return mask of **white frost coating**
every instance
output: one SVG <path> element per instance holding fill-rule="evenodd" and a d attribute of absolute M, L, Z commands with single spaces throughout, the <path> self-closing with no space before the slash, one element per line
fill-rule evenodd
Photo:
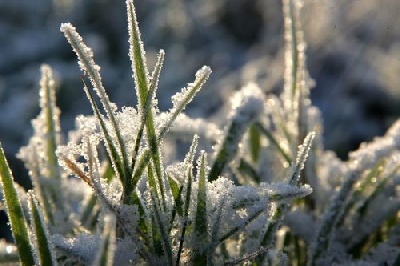
<path fill-rule="evenodd" d="M 260 186 L 261 188 L 265 187 L 267 189 L 269 196 L 273 198 L 271 199 L 286 200 L 292 200 L 292 199 L 304 197 L 312 193 L 312 188 L 307 184 L 304 185 L 299 187 L 297 186 L 288 185 L 287 183 L 281 182 L 276 182 L 265 186 L 265 183 L 261 183 Z"/>
<path fill-rule="evenodd" d="M 68 41 L 71 45 L 79 60 L 78 63 L 80 67 L 89 77 L 93 87 L 95 91 L 99 97 L 101 102 L 103 105 L 108 117 L 112 117 L 115 106 L 111 105 L 107 94 L 105 91 L 100 74 L 100 67 L 94 62 L 93 55 L 91 48 L 87 47 L 82 38 L 73 26 L 69 23 L 62 23 L 60 27 L 60 31 L 63 32 Z"/>
<path fill-rule="evenodd" d="M 203 66 L 201 69 L 196 72 L 196 78 L 193 83 L 189 83 L 187 87 L 182 89 L 181 91 L 177 93 L 173 96 L 171 98 L 173 105 L 172 109 L 170 110 L 168 115 L 160 129 L 160 136 L 162 137 L 171 126 L 174 121 L 179 114 L 183 111 L 187 104 L 191 102 L 195 95 L 202 87 L 209 77 L 211 73 L 211 68 L 207 66 Z"/>
<path fill-rule="evenodd" d="M 55 247 L 60 251 L 67 254 L 67 257 L 76 259 L 78 261 L 87 265 L 92 262 L 96 255 L 98 247 L 101 242 L 101 235 L 95 235 L 82 234 L 74 238 L 65 238 L 61 235 L 52 235 L 52 241 Z"/>
<path fill-rule="evenodd" d="M 244 118 L 242 119 L 249 118 L 254 118 L 264 110 L 264 96 L 260 88 L 254 83 L 250 83 L 232 96 L 231 105 L 233 116 L 240 116 Z"/>
<path fill-rule="evenodd" d="M 400 120 L 397 120 L 391 127 L 383 137 L 375 138 L 372 142 L 368 143 L 363 143 L 358 150 L 350 153 L 349 156 L 349 161 L 352 163 L 357 163 L 359 168 L 363 168 L 365 169 L 372 168 L 378 161 L 380 159 L 387 156 L 395 150 L 400 147 Z"/>

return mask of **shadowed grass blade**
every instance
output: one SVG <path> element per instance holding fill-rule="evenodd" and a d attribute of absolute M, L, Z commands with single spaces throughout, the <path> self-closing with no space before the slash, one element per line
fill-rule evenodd
<path fill-rule="evenodd" d="M 1 187 L 3 190 L 4 200 L 7 210 L 9 221 L 19 254 L 22 265 L 35 265 L 34 256 L 31 244 L 30 243 L 28 230 L 26 225 L 26 221 L 23 212 L 22 208 L 13 179 L 11 170 L 8 165 L 8 164 L 2 147 L 0 143 L 0 177 Z"/>
<path fill-rule="evenodd" d="M 49 235 L 47 227 L 44 221 L 43 216 L 35 198 L 34 194 L 32 192 L 28 194 L 29 199 L 29 203 L 31 218 L 31 224 L 34 234 L 37 246 L 38 254 L 39 265 L 56 265 L 55 260 L 55 255 L 52 246 L 51 240 L 49 239 Z"/>
<path fill-rule="evenodd" d="M 198 190 L 196 210 L 195 217 L 195 227 L 194 229 L 195 237 L 198 249 L 194 250 L 195 254 L 193 260 L 193 265 L 206 265 L 208 260 L 208 256 L 210 256 L 205 248 L 208 242 L 208 231 L 207 208 L 207 203 L 206 186 L 207 182 L 206 177 L 206 167 L 207 169 L 206 160 L 206 155 L 204 152 L 200 155 L 200 159 L 198 163 L 199 167 L 198 186 Z"/>

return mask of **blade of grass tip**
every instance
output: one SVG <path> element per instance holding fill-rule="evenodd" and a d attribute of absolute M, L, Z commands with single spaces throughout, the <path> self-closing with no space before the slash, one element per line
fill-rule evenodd
<path fill-rule="evenodd" d="M 111 215 L 106 215 L 104 219 L 104 227 L 103 231 L 102 240 L 99 247 L 99 251 L 97 253 L 95 261 L 92 265 L 105 266 L 112 266 L 116 248 L 116 235 L 115 218 Z"/>
<path fill-rule="evenodd" d="M 60 129 L 59 122 L 59 111 L 56 106 L 55 86 L 55 82 L 53 78 L 52 69 L 47 65 L 43 65 L 41 68 L 40 93 L 40 105 L 41 109 L 44 114 L 44 118 L 46 126 L 46 134 L 47 138 L 46 147 L 47 152 L 46 152 L 48 164 L 48 177 L 55 178 L 60 178 L 60 171 L 57 159 L 56 153 L 56 149 L 59 143 L 59 133 Z"/>
<path fill-rule="evenodd" d="M 43 218 L 40 207 L 38 206 L 37 201 L 32 190 L 28 194 L 30 211 L 31 217 L 31 225 L 33 230 L 35 234 L 34 234 L 36 241 L 38 252 L 38 265 L 56 265 L 55 259 L 55 255 L 53 249 L 52 243 L 49 237 L 49 233 L 46 225 Z"/>
<path fill-rule="evenodd" d="M 283 0 L 284 26 L 284 32 L 286 48 L 285 49 L 285 88 L 284 93 L 290 100 L 293 106 L 295 102 L 295 96 L 297 92 L 298 68 L 298 63 L 299 59 L 298 52 L 297 31 L 294 10 L 294 4 L 292 0 Z"/>
<path fill-rule="evenodd" d="M 207 183 L 206 176 L 206 171 L 207 167 L 206 162 L 207 159 L 204 150 L 199 159 L 198 166 L 199 174 L 197 202 L 195 216 L 195 229 L 194 227 L 195 235 L 195 241 L 197 244 L 197 246 L 193 260 L 193 265 L 206 265 L 207 263 L 209 254 L 205 248 L 207 244 L 208 240 L 208 227 L 207 210 L 207 206 L 206 183 Z"/>
<path fill-rule="evenodd" d="M 242 89 L 233 97 L 232 115 L 230 120 L 230 124 L 227 129 L 226 134 L 216 154 L 215 159 L 208 176 L 208 181 L 211 182 L 217 179 L 223 172 L 227 164 L 231 162 L 236 155 L 239 144 L 248 127 L 264 110 L 264 96 L 259 87 L 254 84 L 250 84 Z"/>
<path fill-rule="evenodd" d="M 158 85 L 159 78 L 163 64 L 165 55 L 164 51 L 160 50 L 155 68 L 152 75 L 149 91 L 147 95 L 146 102 L 143 111 L 139 113 L 141 114 L 140 120 L 140 124 L 138 132 L 136 137 L 135 142 L 132 158 L 131 169 L 135 169 L 137 155 L 139 151 L 145 125 L 147 118 L 152 109 L 152 105 Z"/>
<path fill-rule="evenodd" d="M 169 129 L 176 118 L 185 108 L 193 99 L 195 95 L 202 87 L 208 79 L 211 74 L 211 68 L 207 66 L 203 66 L 202 68 L 197 71 L 195 77 L 196 77 L 194 82 L 189 84 L 187 88 L 184 88 L 178 93 L 172 97 L 173 104 L 172 111 L 171 109 L 167 120 L 163 124 L 160 129 L 159 137 L 160 141 Z"/>
<path fill-rule="evenodd" d="M 132 64 L 133 77 L 135 82 L 138 101 L 138 110 L 142 112 L 146 104 L 146 99 L 149 92 L 148 70 L 146 62 L 144 47 L 140 37 L 140 32 L 136 16 L 135 8 L 132 0 L 126 0 L 127 7 L 128 19 L 129 45 L 130 43 L 129 54 Z M 155 129 L 153 115 L 153 109 L 152 107 L 146 116 L 147 117 L 146 121 L 147 139 L 150 148 L 152 160 L 154 162 L 157 180 L 159 184 L 161 192 L 163 206 L 166 210 L 165 194 L 164 191 L 164 185 L 160 152 Z"/>
<path fill-rule="evenodd" d="M 1 186 L 3 190 L 4 200 L 11 228 L 20 257 L 21 265 L 35 265 L 34 256 L 31 244 L 29 239 L 29 235 L 25 219 L 22 208 L 13 179 L 11 170 L 8 165 L 3 149 L 0 143 L 0 176 Z"/>
<path fill-rule="evenodd" d="M 303 144 L 299 146 L 297 156 L 292 174 L 289 180 L 289 184 L 293 185 L 297 184 L 300 178 L 300 174 L 303 169 L 309 153 L 311 147 L 313 143 L 313 139 L 315 138 L 315 132 L 310 132 L 306 137 L 304 140 Z"/>
<path fill-rule="evenodd" d="M 260 122 L 258 122 L 254 124 L 255 128 L 267 137 L 271 144 L 273 144 L 278 151 L 283 157 L 289 165 L 292 164 L 292 159 L 286 152 L 273 135 L 272 132 L 271 132 L 264 127 Z"/>
<path fill-rule="evenodd" d="M 172 177 L 168 176 L 168 179 L 169 185 L 171 189 L 172 195 L 174 199 L 174 207 L 173 209 L 171 221 L 174 221 L 176 214 L 177 212 L 179 216 L 183 216 L 183 202 L 181 198 L 181 195 L 183 190 L 183 186 L 180 186 Z"/>
<path fill-rule="evenodd" d="M 101 80 L 100 71 L 100 67 L 94 62 L 92 50 L 84 43 L 82 38 L 77 32 L 75 28 L 69 23 L 63 23 L 60 28 L 61 32 L 63 32 L 68 41 L 71 45 L 73 49 L 78 57 L 80 67 L 89 77 L 93 87 L 101 102 L 108 118 L 110 121 L 116 137 L 116 143 L 119 149 L 120 154 L 122 163 L 124 167 L 122 169 L 123 179 L 128 179 L 132 174 L 129 172 L 127 152 L 124 146 L 119 128 L 114 115 L 114 109 L 111 105 L 110 101 Z"/>
<path fill-rule="evenodd" d="M 187 180 L 186 187 L 186 192 L 184 200 L 182 204 L 184 208 L 182 217 L 183 221 L 183 225 L 182 226 L 179 246 L 177 254 L 176 265 L 180 265 L 180 261 L 183 249 L 183 245 L 185 240 L 185 235 L 188 224 L 189 210 L 191 199 L 193 176 L 192 170 L 193 168 L 193 162 L 196 151 L 198 145 L 198 141 L 199 137 L 196 135 L 194 135 L 188 154 L 185 156 L 184 163 L 186 167 L 186 172 L 185 179 Z"/>

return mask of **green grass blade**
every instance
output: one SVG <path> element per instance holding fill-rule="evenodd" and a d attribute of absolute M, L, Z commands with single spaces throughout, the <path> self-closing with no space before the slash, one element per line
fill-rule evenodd
<path fill-rule="evenodd" d="M 254 163 L 258 162 L 260 156 L 261 146 L 261 141 L 260 134 L 255 125 L 254 124 L 250 126 L 248 131 L 249 135 L 249 142 L 250 152 L 251 158 Z"/>
<path fill-rule="evenodd" d="M 134 150 L 132 156 L 132 160 L 131 169 L 134 169 L 136 165 L 137 154 L 139 153 L 140 145 L 143 135 L 144 130 L 148 115 L 149 115 L 152 109 L 153 98 L 158 87 L 158 83 L 161 70 L 164 60 L 165 54 L 162 49 L 159 53 L 156 65 L 152 75 L 149 92 L 148 92 L 143 112 L 141 112 L 140 124 L 138 132 L 135 141 Z"/>
<path fill-rule="evenodd" d="M 36 241 L 38 253 L 38 259 L 40 265 L 55 265 L 55 255 L 52 249 L 52 244 L 50 238 L 49 240 L 49 235 L 48 231 L 47 226 L 44 222 L 43 216 L 35 198 L 34 194 L 32 192 L 28 194 L 29 199 L 29 203 L 31 218 L 31 226 L 35 234 L 34 234 Z"/>
<path fill-rule="evenodd" d="M 104 227 L 103 231 L 102 240 L 98 251 L 96 256 L 95 263 L 92 265 L 105 266 L 112 266 L 113 264 L 113 260 L 116 247 L 116 234 L 115 219 L 112 215 L 108 215 L 104 218 L 105 220 Z"/>
<path fill-rule="evenodd" d="M 292 174 L 289 180 L 289 184 L 293 185 L 297 185 L 300 179 L 300 176 L 301 172 L 304 168 L 305 163 L 309 153 L 311 147 L 313 143 L 313 139 L 315 138 L 315 132 L 310 132 L 306 137 L 304 140 L 303 144 L 299 146 L 297 154 L 297 156 Z"/>
<path fill-rule="evenodd" d="M 196 135 L 194 135 L 191 146 L 188 153 L 185 158 L 184 161 L 186 168 L 186 186 L 185 195 L 184 199 L 182 203 L 183 207 L 183 214 L 182 216 L 183 222 L 179 246 L 177 254 L 176 265 L 180 265 L 180 261 L 183 249 L 183 245 L 185 240 L 185 236 L 188 224 L 189 214 L 189 210 L 191 199 L 192 188 L 193 176 L 192 170 L 193 166 L 193 162 L 197 147 L 199 137 Z"/>
<path fill-rule="evenodd" d="M 200 159 L 198 163 L 200 172 L 198 178 L 199 182 L 198 185 L 198 189 L 197 202 L 195 216 L 195 226 L 194 230 L 196 242 L 199 249 L 195 250 L 195 254 L 193 260 L 193 265 L 199 265 L 199 266 L 207 264 L 209 254 L 205 248 L 208 242 L 208 230 L 207 207 L 207 203 L 206 186 L 207 182 L 206 177 L 206 167 L 207 169 L 206 160 L 206 155 L 204 152 L 200 155 Z"/>
<path fill-rule="evenodd" d="M 171 219 L 173 222 L 177 213 L 179 216 L 183 216 L 183 202 L 181 198 L 181 195 L 183 190 L 183 186 L 180 186 L 173 178 L 169 176 L 168 179 L 169 185 L 171 189 L 172 195 L 174 199 L 174 206 L 172 214 L 172 219 Z"/>
<path fill-rule="evenodd" d="M 47 176 L 51 178 L 60 178 L 60 171 L 57 159 L 56 153 L 56 149 L 59 143 L 59 112 L 56 107 L 55 88 L 55 80 L 54 82 L 52 71 L 50 67 L 44 64 L 41 68 L 42 77 L 40 83 L 40 106 L 43 113 L 46 127 L 45 129 L 47 138 L 46 145 L 47 170 L 48 170 Z"/>
<path fill-rule="evenodd" d="M 138 110 L 143 113 L 146 104 L 146 100 L 149 93 L 149 77 L 143 44 L 140 37 L 140 33 L 136 16 L 135 8 L 132 0 L 126 1 L 128 14 L 128 27 L 130 48 L 129 55 L 131 59 L 133 75 L 136 87 L 136 91 L 138 100 Z M 150 148 L 151 156 L 154 163 L 157 180 L 159 184 L 161 192 L 163 207 L 166 208 L 164 186 L 160 153 L 154 124 L 153 111 L 152 107 L 146 116 L 147 141 Z"/>
<path fill-rule="evenodd" d="M 102 82 L 100 74 L 100 67 L 94 62 L 92 50 L 84 44 L 82 37 L 77 33 L 75 28 L 70 23 L 63 23 L 60 28 L 75 52 L 79 60 L 79 64 L 81 68 L 89 77 L 92 84 L 93 88 L 100 99 L 107 116 L 110 121 L 116 137 L 115 141 L 116 145 L 115 149 L 121 154 L 119 156 L 121 161 L 120 170 L 117 174 L 121 176 L 121 180 L 129 180 L 131 173 L 130 173 L 127 153 L 121 136 L 121 132 L 116 121 L 114 113 L 115 111 L 111 104 Z M 85 92 L 89 90 L 85 84 Z M 93 103 L 93 96 L 91 100 Z"/>
<path fill-rule="evenodd" d="M 26 221 L 23 212 L 22 208 L 13 179 L 11 170 L 8 165 L 8 164 L 2 147 L 0 143 L 0 176 L 1 186 L 3 190 L 4 200 L 12 231 L 20 257 L 21 265 L 35 265 L 34 256 L 30 242 L 28 230 L 26 225 Z"/>
<path fill-rule="evenodd" d="M 104 141 L 106 145 L 107 149 L 114 171 L 120 179 L 125 188 L 127 180 L 124 175 L 124 167 L 123 162 L 120 156 L 117 151 L 117 149 L 114 144 L 114 142 L 109 133 L 105 123 L 104 119 L 101 114 L 96 102 L 94 100 L 92 95 L 83 79 L 82 80 L 84 86 L 84 90 L 90 102 L 93 111 L 100 125 L 100 128 L 104 136 Z"/>

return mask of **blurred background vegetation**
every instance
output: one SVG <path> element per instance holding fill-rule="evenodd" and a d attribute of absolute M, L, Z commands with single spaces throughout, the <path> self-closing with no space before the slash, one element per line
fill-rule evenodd
<path fill-rule="evenodd" d="M 32 132 L 30 121 L 39 111 L 38 105 L 39 71 L 41 63 L 48 63 L 54 68 L 59 82 L 58 103 L 62 113 L 62 128 L 64 133 L 73 127 L 75 115 L 92 113 L 83 91 L 75 56 L 59 30 L 60 23 L 69 21 L 75 25 L 89 46 L 93 48 L 96 61 L 102 68 L 102 75 L 111 100 L 121 105 L 136 105 L 136 100 L 131 77 L 127 38 L 125 0 L 16 0 L 12 1 L 0 0 L 0 138 L 16 177 L 26 187 L 30 186 L 21 162 L 14 157 L 21 145 L 25 145 Z M 211 66 L 214 74 L 205 87 L 186 112 L 193 117 L 208 117 L 222 126 L 226 114 L 222 107 L 231 93 L 251 81 L 257 82 L 266 93 L 279 93 L 283 83 L 283 25 L 281 0 L 135 0 L 141 29 L 150 62 L 155 62 L 157 52 L 162 47 L 166 52 L 166 65 L 163 70 L 158 97 L 161 110 L 170 108 L 170 96 L 180 89 L 181 85 L 192 80 L 193 73 L 203 64 Z M 324 142 L 326 149 L 334 150 L 341 158 L 346 159 L 348 151 L 356 149 L 360 143 L 382 134 L 400 114 L 400 16 L 400 0 L 305 0 L 302 18 L 307 45 L 307 67 L 316 84 L 311 96 L 313 104 L 321 109 L 324 121 Z M 5 213 L 0 210 L 0 219 L 4 219 Z M 0 238 L 5 236 L 6 232 L 0 232 Z"/>

